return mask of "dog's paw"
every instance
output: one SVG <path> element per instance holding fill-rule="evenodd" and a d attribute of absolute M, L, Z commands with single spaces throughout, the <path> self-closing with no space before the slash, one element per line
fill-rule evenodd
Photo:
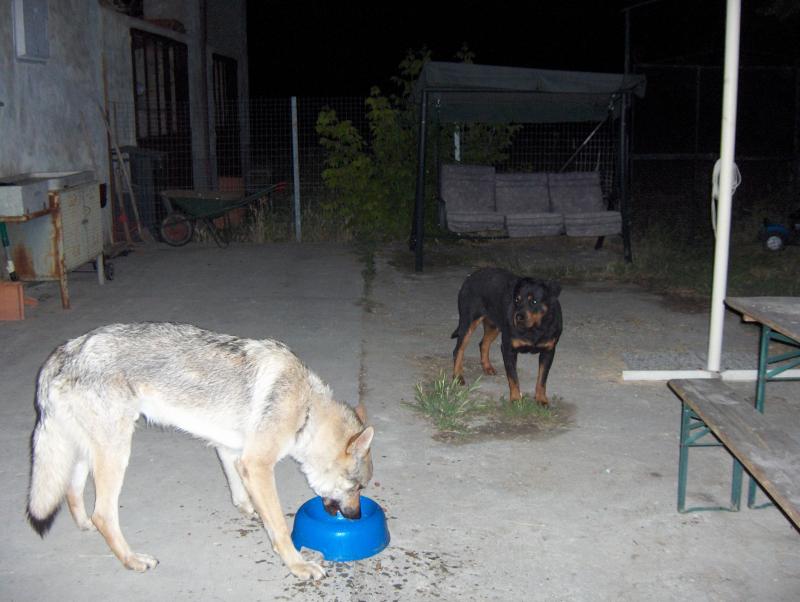
<path fill-rule="evenodd" d="M 147 554 L 133 552 L 123 561 L 126 568 L 139 572 L 144 572 L 157 566 L 159 562 L 156 558 Z"/>
<path fill-rule="evenodd" d="M 78 528 L 82 531 L 96 531 L 97 529 L 88 517 L 84 517 L 86 518 L 81 520 L 76 519 L 76 524 Z"/>
<path fill-rule="evenodd" d="M 303 580 L 319 580 L 326 576 L 326 572 L 318 563 L 310 561 L 303 561 L 301 562 L 292 563 L 289 567 L 291 572 L 297 577 Z"/>
<path fill-rule="evenodd" d="M 241 512 L 241 514 L 250 519 L 257 518 L 257 513 L 249 499 L 236 503 L 235 504 L 236 508 Z"/>
<path fill-rule="evenodd" d="M 496 369 L 490 364 L 486 365 L 483 365 L 482 367 L 484 374 L 492 376 L 496 375 L 497 373 Z"/>

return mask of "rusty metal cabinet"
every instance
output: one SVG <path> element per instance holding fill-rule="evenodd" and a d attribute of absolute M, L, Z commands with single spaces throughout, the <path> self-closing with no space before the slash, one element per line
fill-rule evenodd
<path fill-rule="evenodd" d="M 69 308 L 70 304 L 67 286 L 67 272 L 90 261 L 95 261 L 100 284 L 104 283 L 102 221 L 99 186 L 97 182 L 92 181 L 58 190 L 51 190 L 48 194 L 48 208 L 22 216 L 0 218 L 6 222 L 11 243 L 11 255 L 18 277 L 22 280 L 58 280 L 61 288 L 62 307 Z"/>
<path fill-rule="evenodd" d="M 95 259 L 102 254 L 103 246 L 101 209 L 98 183 L 94 182 L 90 184 L 69 189 L 56 193 L 61 214 L 63 249 L 65 267 L 68 271 Z"/>

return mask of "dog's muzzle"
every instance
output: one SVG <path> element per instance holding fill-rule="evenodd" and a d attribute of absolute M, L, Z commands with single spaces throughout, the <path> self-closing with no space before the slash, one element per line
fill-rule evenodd
<path fill-rule="evenodd" d="M 543 315 L 542 312 L 535 312 L 519 311 L 514 314 L 514 325 L 517 327 L 532 328 L 537 326 L 541 323 Z"/>
<path fill-rule="evenodd" d="M 339 511 L 345 518 L 352 519 L 360 519 L 361 516 L 360 503 L 354 508 L 341 507 L 337 501 L 330 498 L 323 498 L 323 505 L 325 510 L 331 515 L 336 515 Z"/>
<path fill-rule="evenodd" d="M 521 326 L 527 328 L 532 324 L 536 322 L 535 316 L 528 312 L 524 311 L 520 311 L 515 314 L 514 318 L 515 326 L 519 327 Z"/>
<path fill-rule="evenodd" d="M 339 510 L 339 504 L 334 500 L 330 498 L 323 498 L 323 504 L 325 511 L 331 515 L 336 515 Z"/>

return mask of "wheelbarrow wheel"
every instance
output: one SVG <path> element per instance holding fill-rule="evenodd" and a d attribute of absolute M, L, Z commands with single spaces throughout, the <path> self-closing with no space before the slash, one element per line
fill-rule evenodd
<path fill-rule="evenodd" d="M 194 231 L 194 222 L 179 212 L 173 212 L 166 216 L 162 221 L 160 225 L 160 234 L 163 241 L 172 246 L 182 246 L 188 243 L 192 238 Z"/>

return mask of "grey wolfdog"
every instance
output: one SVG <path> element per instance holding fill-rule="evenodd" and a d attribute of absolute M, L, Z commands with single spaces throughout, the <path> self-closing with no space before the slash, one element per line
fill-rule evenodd
<path fill-rule="evenodd" d="M 303 579 L 321 579 L 326 573 L 319 564 L 304 559 L 292 543 L 276 490 L 273 466 L 285 456 L 294 458 L 329 512 L 352 518 L 360 517 L 360 493 L 373 475 L 370 448 L 375 430 L 366 425 L 363 405 L 354 408 L 333 399 L 330 389 L 283 344 L 273 340 L 252 340 L 210 332 L 190 325 L 169 323 L 143 323 L 106 325 L 67 342 L 53 352 L 39 371 L 36 400 L 38 419 L 32 437 L 32 465 L 28 512 L 31 525 L 44 537 L 64 497 L 79 529 L 98 529 L 123 566 L 140 572 L 156 567 L 157 558 L 131 550 L 119 527 L 118 501 L 130 455 L 132 436 L 140 414 L 150 423 L 175 427 L 206 441 L 215 448 L 228 481 L 234 505 L 247 516 L 258 512 L 275 549 L 293 574 Z M 92 473 L 96 493 L 94 510 L 90 521 L 84 505 L 83 493 L 88 474 Z"/>

